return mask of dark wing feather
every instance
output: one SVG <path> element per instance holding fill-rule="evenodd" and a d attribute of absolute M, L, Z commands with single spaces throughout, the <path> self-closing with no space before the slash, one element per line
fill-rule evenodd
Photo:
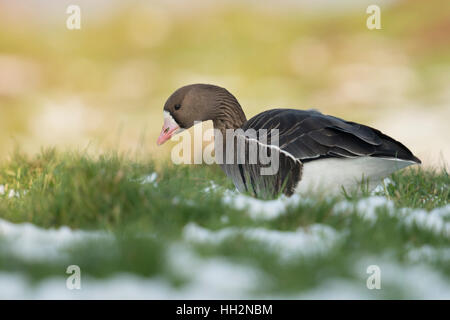
<path fill-rule="evenodd" d="M 247 121 L 243 126 L 243 130 L 253 129 L 257 131 L 258 148 L 263 148 L 266 153 L 268 149 L 279 157 L 279 171 L 273 175 L 261 175 L 261 163 L 251 164 L 247 162 L 240 164 L 227 164 L 222 166 L 227 175 L 234 181 L 236 187 L 243 192 L 247 191 L 258 197 L 267 198 L 274 197 L 281 193 L 291 195 L 301 178 L 303 163 L 321 158 L 353 158 L 364 156 L 396 158 L 420 163 L 419 159 L 414 156 L 404 145 L 373 128 L 367 126 L 326 115 L 314 110 L 274 109 L 261 113 Z M 249 153 L 248 145 L 250 140 L 244 137 L 246 147 L 244 152 L 247 157 Z M 270 129 L 279 129 L 278 136 L 272 136 Z M 266 129 L 267 135 L 263 136 L 258 133 L 259 129 Z M 275 144 L 277 138 L 279 149 L 270 147 Z"/>
<path fill-rule="evenodd" d="M 378 130 L 358 123 L 346 121 L 339 118 L 322 114 L 316 110 L 274 109 L 257 115 L 245 123 L 242 129 L 246 130 L 251 128 L 257 130 L 279 128 L 279 144 L 280 148 L 303 162 L 325 157 L 339 157 L 350 158 L 364 156 L 396 158 L 421 163 L 404 145 L 384 134 Z"/>
<path fill-rule="evenodd" d="M 262 169 L 270 166 L 262 163 L 258 159 L 258 163 L 253 163 L 247 160 L 244 163 L 226 164 L 221 165 L 227 176 L 232 179 L 237 189 L 241 192 L 247 192 L 258 198 L 273 198 L 282 193 L 291 196 L 294 192 L 295 188 L 300 180 L 301 176 L 302 165 L 299 161 L 284 153 L 280 153 L 277 149 L 273 149 L 265 145 L 257 144 L 259 153 L 262 148 L 264 153 L 274 157 L 279 162 L 275 165 L 277 169 L 275 174 L 264 174 Z M 248 148 L 250 143 L 255 143 L 244 138 L 246 146 L 245 152 L 248 157 Z M 239 149 L 236 151 L 239 153 Z"/>

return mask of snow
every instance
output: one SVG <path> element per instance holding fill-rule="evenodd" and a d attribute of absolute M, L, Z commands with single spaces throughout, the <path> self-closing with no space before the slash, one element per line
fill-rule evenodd
<path fill-rule="evenodd" d="M 396 209 L 392 201 L 380 196 L 372 196 L 358 201 L 355 203 L 353 202 L 343 201 L 336 204 L 333 209 L 333 214 L 346 214 L 355 212 L 358 215 L 369 222 L 373 223 L 377 220 L 380 210 L 386 210 L 390 216 L 399 218 L 399 223 L 409 228 L 416 227 L 423 230 L 432 232 L 437 235 L 441 235 L 446 237 L 450 237 L 450 221 L 448 221 L 450 217 L 450 205 L 433 209 L 434 210 L 428 211 L 421 209 L 404 208 Z"/>
<path fill-rule="evenodd" d="M 287 197 L 283 195 L 276 199 L 272 200 L 263 200 L 254 198 L 240 193 L 227 190 L 224 194 L 223 199 L 223 203 L 239 210 L 246 209 L 249 215 L 254 219 L 270 220 L 276 218 L 285 213 L 288 208 L 294 206 L 298 206 L 300 203 L 311 204 L 315 201 L 309 198 L 303 198 L 303 200 L 299 194 L 295 194 L 290 197 Z"/>
<path fill-rule="evenodd" d="M 393 201 L 378 195 L 361 199 L 355 202 L 344 200 L 336 203 L 333 208 L 333 213 L 338 215 L 345 214 L 356 214 L 365 220 L 372 224 L 377 221 L 379 212 L 383 210 L 387 211 L 390 216 L 395 216 L 399 218 L 400 223 L 408 227 L 412 227 L 416 226 L 420 229 L 430 231 L 436 234 L 450 237 L 450 209 L 450 205 L 433 209 L 429 212 L 423 209 L 402 208 L 396 209 Z M 288 208 L 297 206 L 303 204 L 311 206 L 315 203 L 314 199 L 308 198 L 302 198 L 297 193 L 290 197 L 281 196 L 273 200 L 264 200 L 258 199 L 242 194 L 235 192 L 227 191 L 224 193 L 223 202 L 232 207 L 241 210 L 246 210 L 250 217 L 254 219 L 265 220 L 273 220 L 286 213 Z M 327 199 L 322 200 L 327 202 Z"/>
<path fill-rule="evenodd" d="M 381 196 L 370 196 L 372 197 L 365 198 L 358 201 L 356 203 L 348 201 L 342 201 L 337 203 L 333 208 L 333 213 L 336 214 L 355 213 L 362 218 L 372 223 L 376 222 L 378 214 L 378 210 L 383 209 L 390 210 L 390 211 L 394 210 L 394 203 Z"/>
<path fill-rule="evenodd" d="M 20 197 L 20 193 L 17 191 L 13 189 L 10 189 L 7 196 L 8 198 L 12 198 L 16 197 L 18 198 Z M 0 185 L 0 195 L 5 195 L 7 190 L 8 189 L 4 186 L 6 185 Z M 26 191 L 24 191 L 23 194 L 26 194 Z"/>
<path fill-rule="evenodd" d="M 450 205 L 447 206 L 436 208 L 428 212 L 426 210 L 420 209 L 400 208 L 399 213 L 403 220 L 405 225 L 409 227 L 416 227 L 420 229 L 430 231 L 435 234 L 442 235 L 450 239 L 450 221 L 448 221 L 450 217 Z"/>
<path fill-rule="evenodd" d="M 328 226 L 320 224 L 314 224 L 306 228 L 299 228 L 295 231 L 285 231 L 271 230 L 263 228 L 245 228 L 227 227 L 216 231 L 212 231 L 201 227 L 193 223 L 189 223 L 184 229 L 183 235 L 185 240 L 196 243 L 213 244 L 219 244 L 228 239 L 231 239 L 237 236 L 241 236 L 249 240 L 255 241 L 264 245 L 280 254 L 283 259 L 291 259 L 297 255 L 306 256 L 325 254 L 335 246 L 339 242 L 341 235 L 334 229 Z"/>
<path fill-rule="evenodd" d="M 374 264 L 380 267 L 381 275 L 381 290 L 370 290 L 373 291 L 382 291 L 388 289 L 400 289 L 400 291 L 406 298 L 413 299 L 450 299 L 450 281 L 440 272 L 435 270 L 431 267 L 426 265 L 410 265 L 395 263 L 390 259 L 386 257 L 379 257 L 373 256 L 359 259 L 355 265 L 354 273 L 359 274 L 360 279 L 364 279 L 364 285 L 366 280 L 369 275 L 366 271 L 368 266 Z"/>
<path fill-rule="evenodd" d="M 156 187 L 158 185 L 156 181 L 158 177 L 158 174 L 155 172 L 152 173 L 143 177 L 142 178 L 140 181 L 142 184 L 152 184 Z"/>
<path fill-rule="evenodd" d="M 146 278 L 130 274 L 120 273 L 104 280 L 81 276 L 81 290 L 69 290 L 66 286 L 66 277 L 55 277 L 44 280 L 33 286 L 30 281 L 23 275 L 16 273 L 0 273 L 0 299 L 235 299 L 244 298 L 250 295 L 252 290 L 259 288 L 263 274 L 251 267 L 229 262 L 222 258 L 201 259 L 189 248 L 182 244 L 178 244 L 170 247 L 168 254 L 171 271 L 186 279 L 187 283 L 182 286 L 174 287 L 170 281 L 161 277 Z"/>
<path fill-rule="evenodd" d="M 219 258 L 207 259 L 200 259 L 184 246 L 180 245 L 171 248 L 172 263 L 174 268 L 189 278 L 186 284 L 175 287 L 168 280 L 161 277 L 146 278 L 128 274 L 118 274 L 105 279 L 97 279 L 86 277 L 82 277 L 80 290 L 70 290 L 66 288 L 66 278 L 62 277 L 48 278 L 33 285 L 25 276 L 18 273 L 0 273 L 0 299 L 195 299 L 251 299 L 255 298 L 270 299 L 386 299 L 401 292 L 405 299 L 450 299 L 450 284 L 442 274 L 426 266 L 411 266 L 395 263 L 384 258 L 376 257 L 366 257 L 355 261 L 354 268 L 351 272 L 353 276 L 347 279 L 339 278 L 323 278 L 314 288 L 290 294 L 257 294 L 265 284 L 262 273 L 253 268 L 232 263 Z M 366 286 L 367 276 L 367 266 L 377 264 L 381 271 L 381 289 L 369 290 Z"/>
<path fill-rule="evenodd" d="M 210 185 L 203 189 L 203 192 L 208 193 L 214 192 L 221 189 L 221 187 L 214 182 L 212 181 L 210 181 Z"/>
<path fill-rule="evenodd" d="M 316 287 L 291 298 L 300 299 L 391 299 L 396 296 L 401 292 L 403 298 L 408 299 L 450 299 L 450 283 L 442 274 L 426 266 L 411 266 L 403 265 L 372 257 L 372 258 L 358 260 L 355 264 L 355 270 L 356 280 L 351 280 L 339 278 L 329 279 L 325 280 Z M 371 265 L 375 260 L 381 271 L 381 289 L 367 289 L 366 280 L 371 275 L 366 273 L 367 266 Z"/>
<path fill-rule="evenodd" d="M 97 279 L 82 275 L 82 290 L 70 290 L 66 288 L 66 277 L 51 277 L 34 284 L 25 274 L 0 272 L 0 299 L 229 299 L 260 298 L 313 299 L 361 299 L 388 298 L 400 292 L 402 298 L 419 299 L 450 299 L 450 283 L 444 275 L 432 268 L 429 264 L 450 262 L 450 248 L 425 245 L 417 248 L 407 247 L 405 264 L 396 263 L 388 257 L 374 257 L 356 258 L 349 277 L 322 278 L 312 289 L 286 295 L 257 295 L 273 281 L 260 269 L 253 266 L 234 262 L 223 257 L 205 258 L 198 256 L 192 248 L 192 244 L 220 244 L 227 240 L 239 237 L 258 243 L 278 254 L 287 263 L 293 259 L 325 255 L 332 251 L 347 236 L 345 231 L 340 232 L 325 224 L 314 224 L 291 231 L 276 230 L 259 227 L 238 227 L 226 226 L 217 230 L 211 230 L 190 222 L 183 228 L 182 241 L 171 245 L 166 251 L 170 274 L 187 281 L 180 286 L 174 286 L 170 280 L 162 276 L 146 278 L 130 274 L 119 273 L 105 279 Z M 43 229 L 29 223 L 16 224 L 0 219 L 0 238 L 3 250 L 27 261 L 56 260 L 64 258 L 66 248 L 86 240 L 103 240 L 114 241 L 113 235 L 106 232 L 75 230 L 65 227 L 54 229 Z M 428 231 L 450 238 L 450 205 L 430 210 L 406 208 L 396 209 L 392 201 L 382 196 L 371 196 L 354 202 L 345 200 L 336 203 L 331 211 L 336 215 L 357 215 L 369 223 L 375 223 L 381 211 L 398 218 L 399 225 Z M 266 201 L 252 198 L 235 192 L 225 191 L 223 202 L 240 209 L 246 208 L 252 218 L 266 220 L 274 219 L 285 213 L 289 207 L 304 204 L 313 205 L 314 201 L 297 195 Z M 377 264 L 381 268 L 382 290 L 370 290 L 366 288 L 367 265 Z M 149 175 L 145 183 L 156 183 L 157 175 Z M 220 218 L 223 224 L 229 223 L 229 218 L 225 215 Z M 0 193 L 8 194 L 0 185 Z M 207 192 L 216 190 L 213 184 Z"/>
<path fill-rule="evenodd" d="M 408 251 L 407 257 L 411 262 L 416 263 L 435 263 L 441 261 L 446 263 L 450 263 L 450 247 L 438 248 L 433 247 L 429 245 L 425 245 L 418 248 L 413 248 Z"/>
<path fill-rule="evenodd" d="M 62 227 L 58 229 L 42 229 L 30 223 L 15 224 L 2 219 L 0 219 L 0 240 L 3 240 L 6 245 L 2 246 L 12 254 L 26 260 L 60 259 L 63 255 L 63 249 L 82 241 L 101 239 L 113 239 L 105 233 L 96 231 L 90 231 L 72 230 L 67 227 Z"/>
<path fill-rule="evenodd" d="M 386 188 L 390 185 L 396 186 L 395 185 L 395 183 L 389 178 L 387 177 L 383 179 L 382 183 L 378 185 L 371 191 L 371 195 L 384 195 L 386 192 Z"/>

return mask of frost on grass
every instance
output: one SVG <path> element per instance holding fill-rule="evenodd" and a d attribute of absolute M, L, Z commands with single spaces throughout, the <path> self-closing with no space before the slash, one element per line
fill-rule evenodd
<path fill-rule="evenodd" d="M 260 284 L 263 283 L 266 276 L 262 271 L 249 266 L 230 261 L 223 257 L 201 258 L 188 245 L 181 243 L 177 243 L 169 247 L 167 255 L 169 263 L 169 267 L 173 273 L 183 277 L 187 282 L 180 291 L 184 298 L 204 298 L 212 299 L 219 298 L 245 298 L 250 292 L 260 290 Z"/>
<path fill-rule="evenodd" d="M 265 200 L 257 199 L 235 191 L 225 190 L 223 197 L 223 203 L 238 210 L 246 210 L 249 215 L 254 219 L 269 220 L 275 219 L 281 215 L 285 214 L 289 207 L 296 207 L 300 205 L 313 205 L 318 202 L 314 199 L 305 195 L 295 194 L 290 197 L 283 195 L 273 200 Z M 382 195 L 384 195 L 387 186 L 396 184 L 391 180 L 386 177 L 381 184 L 376 187 L 372 193 L 372 195 L 380 195 L 378 197 L 368 198 L 372 201 L 384 202 Z M 205 188 L 205 192 L 216 191 L 219 187 L 212 182 L 211 181 L 212 187 Z M 361 209 L 360 212 L 364 211 L 365 207 L 372 207 L 374 205 L 362 203 L 359 205 Z M 350 202 L 344 201 L 338 205 L 345 207 L 350 206 Z M 367 212 L 367 218 L 374 218 L 374 212 Z M 320 201 L 327 201 L 332 199 L 325 198 Z"/>
<path fill-rule="evenodd" d="M 365 257 L 355 261 L 352 272 L 354 279 L 340 278 L 336 278 L 326 279 L 317 286 L 290 298 L 303 299 L 390 299 L 401 296 L 404 299 L 450 299 L 450 284 L 445 276 L 441 273 L 425 265 L 409 265 L 396 263 L 383 257 Z M 381 286 L 380 290 L 375 289 L 369 290 L 365 284 L 369 275 L 366 271 L 367 267 L 375 264 L 380 268 L 381 274 Z"/>
<path fill-rule="evenodd" d="M 13 189 L 10 189 L 7 193 L 7 187 L 6 189 L 5 185 L 0 185 L 0 195 L 4 195 L 7 194 L 7 197 L 10 198 L 20 198 L 21 195 L 20 192 Z M 24 196 L 26 193 L 26 191 L 23 191 Z"/>
<path fill-rule="evenodd" d="M 450 263 L 450 247 L 438 248 L 429 245 L 425 245 L 418 248 L 413 248 L 409 250 L 407 256 L 408 260 L 414 263 L 435 263 L 442 262 L 447 264 Z"/>
<path fill-rule="evenodd" d="M 377 219 L 379 210 L 384 209 L 391 211 L 395 209 L 393 202 L 388 200 L 384 197 L 378 196 L 367 197 L 356 202 L 344 201 L 338 202 L 333 208 L 333 214 L 355 213 L 362 218 L 372 223 L 375 223 Z"/>
<path fill-rule="evenodd" d="M 304 203 L 305 204 L 312 204 L 314 200 L 307 198 L 303 198 L 299 195 L 295 194 L 289 197 L 282 195 L 278 198 L 273 200 L 264 200 L 258 199 L 233 191 L 228 190 L 224 193 L 222 201 L 229 206 L 239 210 L 246 210 L 249 215 L 254 219 L 270 220 L 276 218 L 285 213 L 289 207 L 294 207 Z"/>
<path fill-rule="evenodd" d="M 203 190 L 204 193 L 208 193 L 215 192 L 221 189 L 221 186 L 217 185 L 215 182 L 211 181 L 210 180 L 209 186 L 205 187 Z"/>
<path fill-rule="evenodd" d="M 140 181 L 141 184 L 152 184 L 156 187 L 158 185 L 156 179 L 157 181 L 158 175 L 156 172 L 154 172 L 141 178 Z"/>
<path fill-rule="evenodd" d="M 98 239 L 111 239 L 106 233 L 97 231 L 88 231 L 72 230 L 67 227 L 62 227 L 58 229 L 42 229 L 30 223 L 15 224 L 2 219 L 0 219 L 0 240 L 2 240 L 2 248 L 7 250 L 11 254 L 19 257 L 25 260 L 46 260 L 59 259 L 63 257 L 63 249 L 82 241 Z"/>
<path fill-rule="evenodd" d="M 186 281 L 182 286 L 175 286 L 167 279 L 163 277 L 146 278 L 130 274 L 120 273 L 105 279 L 97 279 L 89 277 L 83 277 L 81 281 L 81 290 L 68 290 L 65 284 L 67 278 L 55 277 L 43 280 L 36 285 L 32 285 L 25 276 L 20 274 L 0 273 L 0 299 L 242 299 L 255 294 L 264 278 L 263 274 L 251 267 L 233 263 L 222 258 L 214 258 L 206 259 L 198 257 L 190 248 L 182 244 L 176 244 L 169 247 L 167 254 L 169 262 L 169 267 L 173 273 L 183 277 Z"/>
<path fill-rule="evenodd" d="M 380 196 L 367 197 L 356 202 L 343 201 L 336 204 L 333 209 L 333 214 L 343 214 L 354 213 L 371 223 L 375 223 L 377 221 L 379 213 L 385 211 L 392 217 L 396 217 L 399 219 L 399 223 L 409 228 L 416 227 L 422 230 L 432 232 L 437 235 L 441 235 L 445 237 L 450 237 L 450 205 L 433 209 L 430 212 L 423 209 L 401 208 L 397 209 L 392 201 Z"/>
<path fill-rule="evenodd" d="M 82 277 L 81 290 L 67 290 L 65 277 L 56 277 L 48 278 L 36 284 L 32 284 L 24 275 L 17 273 L 0 273 L 0 299 L 245 299 L 385 299 L 399 296 L 405 299 L 450 299 L 450 285 L 443 275 L 427 266 L 412 266 L 396 263 L 381 257 L 369 257 L 357 259 L 350 270 L 351 278 L 323 278 L 314 288 L 288 293 L 264 293 L 261 289 L 264 283 L 264 275 L 253 268 L 232 263 L 221 258 L 201 259 L 182 245 L 172 247 L 168 250 L 172 260 L 172 268 L 188 277 L 188 282 L 175 287 L 166 279 L 162 277 L 147 278 L 121 273 L 105 279 Z M 377 264 L 381 271 L 381 290 L 369 290 L 366 286 L 367 277 L 366 268 L 372 264 Z"/>
<path fill-rule="evenodd" d="M 447 206 L 436 208 L 428 212 L 426 210 L 420 209 L 403 208 L 399 209 L 399 214 L 402 218 L 404 224 L 410 227 L 415 226 L 420 229 L 427 230 L 439 235 L 442 235 L 450 239 L 450 205 Z"/>
<path fill-rule="evenodd" d="M 441 265 L 450 262 L 450 252 L 448 248 L 427 245 L 417 248 L 406 247 L 406 264 L 400 264 L 392 260 L 373 257 L 362 259 L 357 256 L 348 263 L 344 277 L 323 277 L 315 286 L 308 289 L 300 288 L 296 292 L 267 294 L 264 290 L 266 284 L 274 279 L 273 274 L 266 274 L 257 265 L 239 264 L 236 260 L 218 256 L 207 258 L 198 256 L 193 249 L 197 244 L 209 244 L 216 245 L 237 238 L 254 242 L 278 254 L 284 263 L 299 257 L 305 260 L 317 255 L 325 256 L 333 252 L 347 237 L 347 231 L 340 232 L 327 225 L 315 224 L 292 231 L 282 231 L 257 227 L 249 228 L 230 226 L 215 231 L 203 228 L 191 222 L 184 227 L 182 242 L 169 245 L 166 252 L 170 274 L 183 279 L 183 283 L 175 286 L 165 273 L 149 278 L 119 272 L 106 279 L 83 277 L 81 290 L 67 290 L 65 286 L 66 277 L 49 277 L 35 285 L 29 282 L 25 274 L 0 273 L 0 298 L 43 299 L 51 298 L 66 299 L 196 299 L 283 298 L 325 299 L 362 298 L 366 299 L 379 298 L 450 298 L 450 285 L 446 276 L 432 268 L 429 264 Z M 27 223 L 17 225 L 0 219 L 0 249 L 28 261 L 62 259 L 66 248 L 83 241 L 101 238 L 114 239 L 112 235 L 101 232 L 74 231 L 66 227 L 46 230 Z M 450 237 L 450 205 L 428 211 L 422 209 L 396 208 L 393 202 L 379 194 L 355 201 L 344 200 L 334 204 L 332 213 L 351 219 L 357 215 L 369 224 L 378 223 L 380 215 L 387 215 L 397 219 L 399 224 L 412 229 L 426 230 L 441 236 Z M 230 207 L 235 208 L 255 219 L 263 219 L 266 223 L 286 213 L 290 208 L 303 205 L 314 206 L 318 201 L 295 195 L 289 198 L 283 196 L 274 200 L 264 201 L 231 191 L 224 191 L 222 201 Z M 367 273 L 366 269 L 369 264 L 379 264 L 382 274 L 382 290 L 370 290 L 366 288 Z M 157 174 L 153 173 L 138 181 L 142 183 L 156 184 Z M 195 211 L 196 203 L 175 197 L 172 203 L 190 205 Z M 221 188 L 213 183 L 202 192 L 216 192 Z M 0 187 L 0 191 L 6 198 L 10 191 Z M 221 217 L 222 223 L 228 223 L 226 215 Z"/>
<path fill-rule="evenodd" d="M 253 198 L 246 195 L 234 192 L 228 190 L 224 193 L 223 200 L 224 203 L 233 207 L 239 210 L 247 210 L 248 214 L 253 218 L 264 219 L 273 219 L 286 212 L 288 206 L 297 206 L 300 202 L 300 196 L 296 194 L 288 198 L 283 195 L 276 199 L 272 200 L 262 200 Z"/>
<path fill-rule="evenodd" d="M 422 264 L 418 265 L 404 264 L 397 263 L 386 257 L 371 256 L 373 257 L 365 257 L 360 259 L 355 263 L 353 272 L 362 280 L 366 280 L 368 276 L 366 271 L 367 266 L 375 264 L 380 267 L 381 275 L 381 290 L 377 291 L 389 290 L 393 292 L 399 293 L 404 297 L 408 299 L 450 299 L 450 284 L 447 277 L 439 271 L 427 265 Z"/>
<path fill-rule="evenodd" d="M 326 254 L 330 250 L 340 241 L 341 235 L 334 229 L 328 226 L 320 224 L 315 224 L 305 228 L 300 228 L 295 231 L 283 231 L 271 230 L 263 228 L 247 228 L 227 227 L 216 231 L 212 231 L 201 227 L 193 223 L 189 223 L 184 229 L 183 235 L 186 240 L 194 243 L 213 244 L 219 244 L 229 239 L 241 236 L 248 240 L 255 241 L 264 245 L 280 254 L 283 259 L 289 259 L 296 256 L 309 256 Z"/>
<path fill-rule="evenodd" d="M 394 202 L 382 196 L 371 196 L 357 201 L 351 201 L 345 200 L 338 202 L 334 205 L 332 210 L 334 214 L 338 215 L 347 214 L 355 214 L 372 224 L 376 223 L 380 212 L 386 212 L 392 217 L 397 217 L 402 225 L 410 228 L 415 226 L 422 230 L 429 231 L 446 237 L 450 237 L 450 205 L 433 209 L 430 212 L 423 209 L 401 208 L 396 208 Z M 303 198 L 297 194 L 290 197 L 282 196 L 273 200 L 260 200 L 240 193 L 232 192 L 227 190 L 224 194 L 223 199 L 224 203 L 238 210 L 245 210 L 252 219 L 272 220 L 286 213 L 288 208 L 306 204 L 307 205 L 314 205 L 315 200 L 311 198 Z"/>
<path fill-rule="evenodd" d="M 371 191 L 371 195 L 385 195 L 387 189 L 389 185 L 395 186 L 395 183 L 389 178 L 387 177 L 383 179 L 382 183 L 378 185 Z"/>

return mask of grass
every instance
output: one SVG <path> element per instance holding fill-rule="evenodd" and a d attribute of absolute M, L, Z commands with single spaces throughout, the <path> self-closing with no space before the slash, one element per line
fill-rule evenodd
<path fill-rule="evenodd" d="M 230 262 L 251 267 L 264 275 L 257 294 L 294 294 L 315 287 L 327 279 L 340 278 L 357 280 L 353 271 L 356 260 L 369 256 L 383 257 L 387 255 L 396 262 L 409 265 L 408 252 L 412 249 L 430 245 L 437 250 L 449 248 L 448 237 L 417 225 L 405 226 L 400 215 L 390 213 L 388 208 L 378 207 L 376 221 L 370 222 L 357 212 L 349 209 L 341 214 L 334 214 L 335 205 L 340 202 L 356 203 L 369 195 L 363 193 L 323 199 L 318 197 L 287 208 L 286 212 L 272 219 L 255 219 L 250 217 L 246 209 L 238 209 L 222 201 L 223 193 L 233 190 L 232 185 L 217 166 L 175 166 L 168 164 L 158 166 L 151 160 L 133 160 L 126 156 L 115 153 L 93 157 L 81 152 L 62 153 L 50 148 L 31 158 L 18 153 L 0 165 L 0 184 L 5 189 L 0 198 L 0 218 L 17 223 L 30 222 L 43 228 L 56 228 L 63 226 L 78 229 L 100 231 L 113 237 L 86 240 L 62 249 L 59 259 L 31 260 L 12 251 L 10 242 L 0 236 L 0 272 L 19 272 L 37 281 L 53 276 L 65 276 L 65 268 L 71 264 L 78 264 L 86 275 L 102 278 L 125 272 L 147 277 L 163 277 L 176 287 L 192 281 L 186 275 L 171 267 L 170 248 L 174 245 L 186 246 L 202 259 L 220 258 Z M 321 224 L 332 228 L 341 235 L 327 253 L 310 256 L 294 256 L 287 260 L 283 258 L 283 252 L 240 233 L 227 237 L 219 242 L 193 242 L 186 239 L 183 232 L 189 222 L 213 232 L 232 227 L 243 229 L 262 228 L 284 233 L 302 228 L 307 232 L 312 225 Z M 394 184 L 387 185 L 385 197 L 393 201 L 395 213 L 402 207 L 432 209 L 449 205 L 449 176 L 445 170 L 412 169 L 399 172 L 391 177 Z M 450 278 L 450 269 L 444 257 L 438 257 L 429 264 Z M 403 293 L 396 287 L 387 284 L 382 297 L 403 297 Z M 145 182 L 143 178 L 157 171 L 156 181 Z M 205 193 L 205 188 L 211 187 L 211 180 L 218 186 Z"/>

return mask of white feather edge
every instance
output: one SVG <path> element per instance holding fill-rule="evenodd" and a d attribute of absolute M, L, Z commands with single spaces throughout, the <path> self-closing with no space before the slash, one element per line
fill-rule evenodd
<path fill-rule="evenodd" d="M 369 190 L 374 188 L 378 184 L 386 177 L 396 171 L 417 163 L 413 161 L 396 158 L 385 158 L 379 157 L 361 156 L 353 158 L 329 158 L 313 160 L 303 163 L 288 152 L 277 146 L 265 144 L 254 138 L 244 137 L 250 141 L 254 141 L 260 145 L 274 149 L 281 153 L 302 164 L 302 176 L 295 190 L 295 193 L 305 193 L 318 192 L 337 193 L 341 192 L 343 187 L 347 191 L 353 191 L 362 181 L 367 181 Z"/>

